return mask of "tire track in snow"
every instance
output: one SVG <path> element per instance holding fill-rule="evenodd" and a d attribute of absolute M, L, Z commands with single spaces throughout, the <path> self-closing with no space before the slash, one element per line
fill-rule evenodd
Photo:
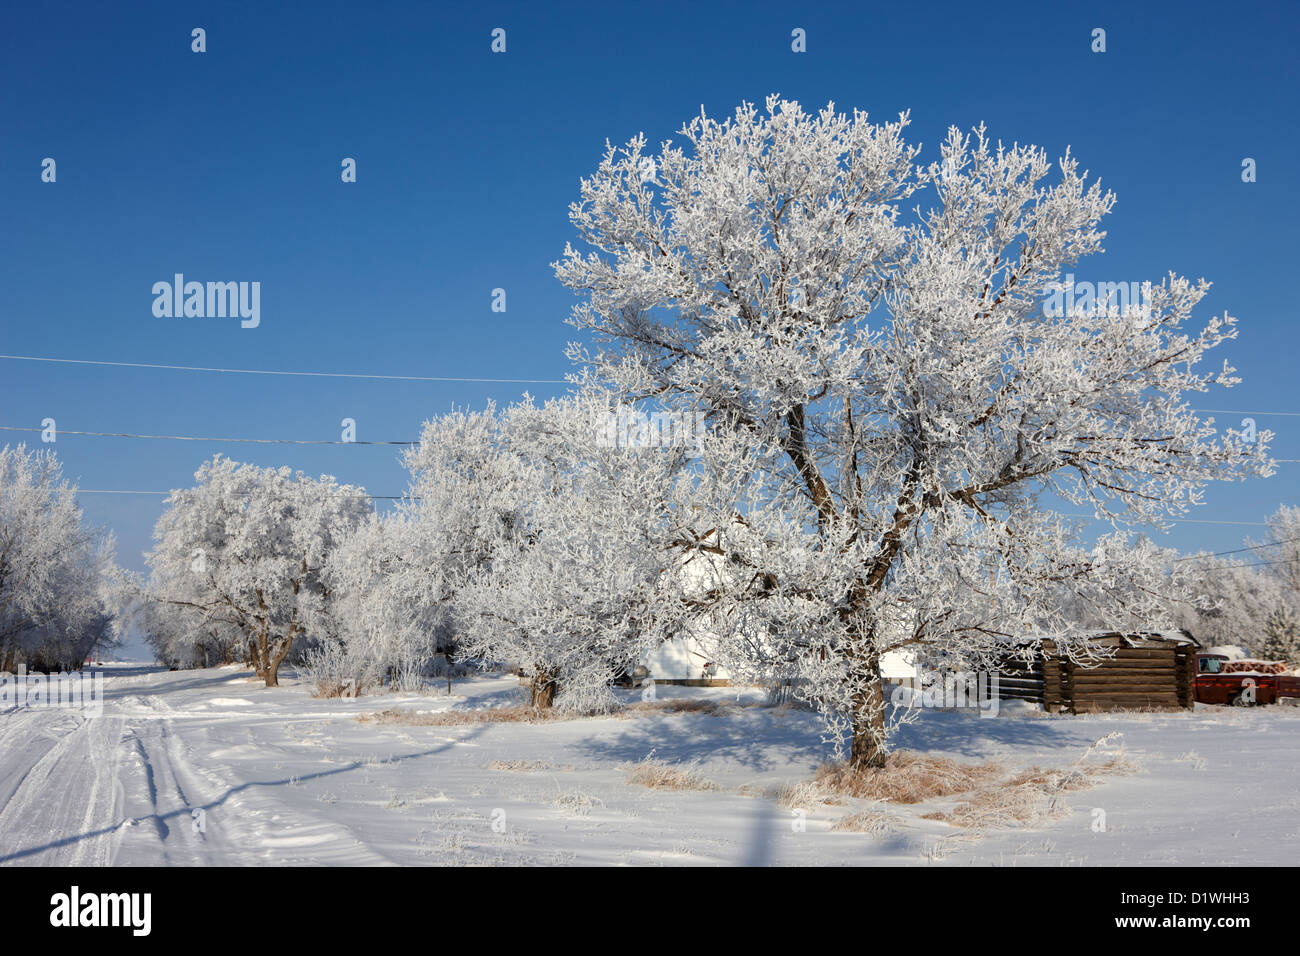
<path fill-rule="evenodd" d="M 141 862 L 183 866 L 250 865 L 258 861 L 248 850 L 249 839 L 231 824 L 235 819 L 215 812 L 229 789 L 207 782 L 193 765 L 190 751 L 175 731 L 170 720 L 165 717 L 139 722 L 133 733 L 136 778 L 144 784 L 128 807 L 133 838 L 125 855 Z"/>
<path fill-rule="evenodd" d="M 18 754 L 17 766 L 27 764 L 15 781 L 10 773 L 12 787 L 0 811 L 0 862 L 52 866 L 106 866 L 112 863 L 120 835 L 114 822 L 122 791 L 117 779 L 123 720 L 113 716 L 84 717 L 65 711 L 28 711 L 28 726 L 36 732 Z M 14 760 L 16 752 L 6 748 L 6 764 Z M 14 732 L 7 733 L 5 743 L 10 745 Z"/>
<path fill-rule="evenodd" d="M 311 863 L 358 865 L 389 865 L 395 860 L 367 844 L 366 829 L 341 818 L 326 801 L 304 802 L 300 781 L 310 787 L 317 778 L 346 781 L 369 772 L 363 758 L 341 760 L 331 754 L 336 745 L 329 733 L 319 740 L 284 733 L 286 727 L 343 721 L 351 729 L 352 716 L 324 710 L 295 710 L 280 706 L 281 698 L 272 698 L 270 707 L 237 711 L 212 710 L 211 688 L 231 683 L 227 675 L 141 671 L 113 674 L 106 675 L 105 712 L 94 718 L 65 710 L 22 710 L 0 715 L 0 865 L 253 865 Z"/>
<path fill-rule="evenodd" d="M 126 809 L 131 831 L 121 855 L 135 862 L 180 865 L 255 865 L 297 863 L 389 864 L 393 861 L 364 845 L 354 830 L 331 817 L 327 807 L 303 806 L 300 800 L 285 802 L 283 788 L 296 778 L 266 771 L 284 755 L 283 741 L 272 741 L 284 725 L 319 719 L 287 714 L 224 713 L 174 707 L 166 697 L 168 674 L 150 675 L 121 703 L 131 725 L 133 796 Z M 251 766 L 230 765 L 218 756 L 230 740 L 223 739 L 240 730 L 266 757 Z M 193 810 L 201 810 L 202 829 L 194 826 Z M 227 680 L 217 674 L 214 683 Z"/>

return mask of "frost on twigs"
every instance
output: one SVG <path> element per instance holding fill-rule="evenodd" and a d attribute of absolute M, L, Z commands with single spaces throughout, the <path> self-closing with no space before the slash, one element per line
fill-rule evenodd
<path fill-rule="evenodd" d="M 1163 527 L 1198 505 L 1207 482 L 1271 474 L 1267 433 L 1248 436 L 1197 416 L 1193 406 L 1208 389 L 1237 382 L 1231 367 L 1200 363 L 1237 332 L 1229 314 L 1192 321 L 1209 283 L 1169 275 L 1127 306 L 1045 310 L 1043 300 L 1081 259 L 1102 252 L 1103 221 L 1115 201 L 1069 152 L 1053 163 L 1044 150 L 952 128 L 930 164 L 906 138 L 908 114 L 882 124 L 828 107 L 813 114 L 775 95 L 718 121 L 702 112 L 655 152 L 642 135 L 606 151 L 569 210 L 576 238 L 554 265 L 558 278 L 580 296 L 569 321 L 585 335 L 569 354 L 625 402 L 640 401 L 706 422 L 679 549 L 698 576 L 687 604 L 719 639 L 715 661 L 740 681 L 781 687 L 820 711 L 829 737 L 858 769 L 881 767 L 891 725 L 913 714 L 886 706 L 880 664 L 888 652 L 908 653 L 921 667 L 970 673 L 993 670 L 1012 640 L 1050 635 L 1071 660 L 1088 655 L 1084 615 L 1112 631 L 1167 627 L 1169 599 L 1187 595 L 1185 571 L 1132 528 Z M 1059 509 L 1094 515 L 1115 530 L 1090 543 Z"/>

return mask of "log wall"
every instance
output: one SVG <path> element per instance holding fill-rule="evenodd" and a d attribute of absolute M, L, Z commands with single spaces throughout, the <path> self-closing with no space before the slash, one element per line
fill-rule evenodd
<path fill-rule="evenodd" d="M 1040 655 L 1029 665 L 1009 659 L 999 667 L 999 697 L 1003 699 L 1022 699 L 1042 703 L 1049 712 L 1087 713 L 1127 709 L 1168 709 L 1191 708 L 1194 702 L 1195 646 L 1154 638 L 1135 639 L 1136 647 L 1115 635 L 1098 641 L 1107 654 L 1092 661 L 1076 662 L 1059 655 L 1055 642 L 1043 641 Z"/>

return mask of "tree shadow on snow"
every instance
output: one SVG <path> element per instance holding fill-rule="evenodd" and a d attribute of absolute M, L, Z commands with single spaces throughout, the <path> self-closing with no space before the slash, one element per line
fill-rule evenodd
<path fill-rule="evenodd" d="M 766 773 L 783 767 L 804 765 L 810 775 L 818 766 L 835 758 L 833 745 L 822 740 L 823 729 L 818 717 L 808 710 L 749 707 L 718 715 L 698 714 L 642 718 L 626 726 L 620 733 L 582 741 L 576 746 L 589 757 L 600 761 L 637 762 L 652 754 L 665 763 L 736 764 L 754 773 Z M 1071 753 L 1090 744 L 1097 734 L 1066 717 L 1038 717 L 1006 714 L 985 718 L 973 713 L 929 711 L 895 729 L 890 738 L 890 748 L 943 753 L 980 760 L 1022 748 L 1028 756 L 1054 752 Z"/>

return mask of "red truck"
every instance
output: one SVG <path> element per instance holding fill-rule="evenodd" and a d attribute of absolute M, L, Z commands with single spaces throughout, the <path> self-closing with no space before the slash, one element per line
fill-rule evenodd
<path fill-rule="evenodd" d="M 1286 674 L 1286 663 L 1246 659 L 1233 660 L 1226 655 L 1214 653 L 1198 653 L 1194 692 L 1195 701 L 1206 703 L 1247 706 L 1257 704 L 1285 703 L 1300 704 L 1300 678 Z"/>

